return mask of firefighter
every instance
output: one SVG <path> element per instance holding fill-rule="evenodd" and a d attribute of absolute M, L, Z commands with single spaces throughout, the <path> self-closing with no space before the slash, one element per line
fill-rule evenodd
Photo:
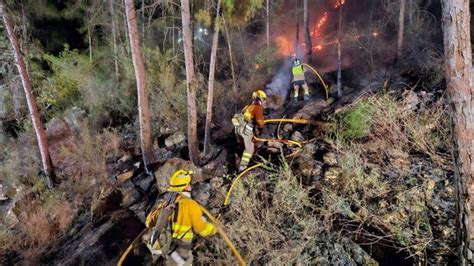
<path fill-rule="evenodd" d="M 293 89 L 294 93 L 291 101 L 294 105 L 298 100 L 299 92 L 299 90 L 302 87 L 304 91 L 304 95 L 303 99 L 306 100 L 304 101 L 309 100 L 309 89 L 305 79 L 304 70 L 300 59 L 296 58 L 294 61 L 292 69 L 293 78 L 292 81 Z"/>
<path fill-rule="evenodd" d="M 256 135 L 264 135 L 265 133 L 263 109 L 266 102 L 267 94 L 262 90 L 256 90 L 252 95 L 252 103 L 243 108 L 242 112 L 238 114 L 234 115 L 232 121 L 235 127 L 236 134 L 242 138 L 245 146 L 245 148 L 240 161 L 239 168 L 239 172 L 245 170 L 247 167 L 251 158 L 252 158 L 255 148 L 253 141 L 254 133 L 259 133 Z M 256 132 L 254 132 L 255 125 L 257 128 Z"/>
<path fill-rule="evenodd" d="M 160 201 L 152 210 L 146 219 L 146 228 L 152 228 L 151 234 L 145 238 L 146 244 L 154 256 L 153 257 L 155 261 L 158 255 L 166 257 L 166 265 L 191 265 L 193 260 L 192 249 L 192 240 L 195 233 L 203 237 L 211 236 L 217 233 L 216 225 L 206 220 L 198 203 L 191 198 L 192 187 L 191 183 L 193 172 L 186 170 L 177 170 L 170 178 L 168 191 L 165 195 L 165 199 Z"/>

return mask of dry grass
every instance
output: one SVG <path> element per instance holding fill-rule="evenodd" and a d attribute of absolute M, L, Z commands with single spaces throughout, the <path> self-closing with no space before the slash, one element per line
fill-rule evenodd
<path fill-rule="evenodd" d="M 23 146 L 24 142 L 9 146 L 12 151 L 1 165 L 0 171 L 5 174 L 2 183 L 22 187 L 23 191 L 17 194 L 17 202 L 15 212 L 20 222 L 13 228 L 0 227 L 0 254 L 5 254 L 10 250 L 18 252 L 25 263 L 36 264 L 36 260 L 43 251 L 63 234 L 68 231 L 79 208 L 85 204 L 89 204 L 91 197 L 102 185 L 107 180 L 106 161 L 109 156 L 119 156 L 119 138 L 117 133 L 113 131 L 106 131 L 96 134 L 83 125 L 80 136 L 76 139 L 70 139 L 54 148 L 56 172 L 62 182 L 52 191 L 46 190 L 37 177 L 35 171 L 38 171 L 38 159 L 31 145 Z M 20 167 L 25 164 L 31 162 L 30 166 Z M 15 180 L 15 176 L 20 177 Z"/>
<path fill-rule="evenodd" d="M 94 193 L 107 179 L 107 171 L 106 166 L 107 158 L 119 155 L 120 145 L 120 139 L 116 131 L 104 131 L 99 134 L 93 132 L 86 127 L 82 127 L 79 138 L 70 145 L 63 146 L 60 152 L 60 157 L 63 164 L 62 175 L 65 180 L 62 186 L 68 195 L 76 195 L 80 197 Z"/>
<path fill-rule="evenodd" d="M 238 188 L 236 188 L 232 203 L 229 210 L 222 219 L 224 222 L 226 231 L 236 245 L 248 264 L 306 264 L 311 262 L 311 254 L 315 239 L 324 228 L 315 213 L 315 205 L 310 201 L 309 188 L 304 188 L 293 174 L 288 166 L 284 163 L 282 167 L 267 166 L 271 172 L 263 171 L 258 174 L 246 176 Z M 233 260 L 233 256 L 221 240 L 213 239 L 213 246 L 216 250 L 199 252 L 199 263 L 208 264 L 208 263 L 231 264 Z"/>
<path fill-rule="evenodd" d="M 434 102 L 426 109 L 424 105 L 417 109 L 408 108 L 406 104 L 388 95 L 376 95 L 357 103 L 344 112 L 337 119 L 345 119 L 352 110 L 357 110 L 358 105 L 370 106 L 372 110 L 366 119 L 358 119 L 362 121 L 370 121 L 370 127 L 362 138 L 346 140 L 344 133 L 345 128 L 336 123 L 336 130 L 331 133 L 326 140 L 335 148 L 338 155 L 338 164 L 335 179 L 324 179 L 322 185 L 323 204 L 321 215 L 328 224 L 337 222 L 346 233 L 361 235 L 371 241 L 383 243 L 404 251 L 413 256 L 423 258 L 425 250 L 433 240 L 433 234 L 429 218 L 430 208 L 427 202 L 431 201 L 431 195 L 426 191 L 433 191 L 429 183 L 435 184 L 428 174 L 429 169 L 449 169 L 450 156 L 445 153 L 448 147 L 447 117 L 442 100 Z M 377 232 L 366 232 L 363 228 L 368 225 Z"/>

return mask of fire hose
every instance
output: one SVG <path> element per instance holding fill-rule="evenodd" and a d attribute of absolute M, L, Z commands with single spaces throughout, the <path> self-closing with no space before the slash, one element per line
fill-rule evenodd
<path fill-rule="evenodd" d="M 320 80 L 325 90 L 326 96 L 326 101 L 328 98 L 328 86 L 324 81 L 321 76 L 316 69 L 315 69 L 309 65 L 305 63 L 301 64 L 304 66 L 305 66 L 311 70 Z"/>
<path fill-rule="evenodd" d="M 230 187 L 225 199 L 224 204 L 224 205 L 228 205 L 230 200 L 230 196 L 233 189 L 239 179 L 248 172 L 263 165 L 263 163 L 259 163 L 250 167 L 249 167 L 237 175 L 233 182 L 232 181 L 231 187 Z"/>
<path fill-rule="evenodd" d="M 238 180 L 244 175 L 248 172 L 263 165 L 263 163 L 259 163 L 257 164 L 252 166 L 246 169 L 237 175 L 228 191 L 224 202 L 224 205 L 228 205 L 230 200 L 230 196 Z M 309 120 L 303 119 L 294 119 L 278 118 L 276 119 L 270 119 L 264 120 L 264 123 L 285 122 L 289 122 L 303 124 L 309 124 L 314 122 Z M 283 139 L 273 139 L 259 138 L 254 136 L 255 141 L 268 142 L 281 142 L 287 145 L 295 145 L 301 148 L 302 146 L 303 145 L 299 142 L 291 140 Z"/>
<path fill-rule="evenodd" d="M 268 119 L 264 120 L 265 125 L 267 123 L 285 122 L 287 122 L 297 124 L 314 124 L 315 122 L 310 120 L 304 119 L 298 119 L 280 118 L 275 118 L 271 119 Z"/>
<path fill-rule="evenodd" d="M 223 229 L 223 227 L 211 213 L 201 205 L 198 203 L 200 207 L 203 212 L 216 226 L 218 232 L 226 243 L 227 243 L 232 252 L 236 258 L 240 266 L 246 265 L 246 264 L 242 257 L 227 235 Z M 125 251 L 120 258 L 117 264 L 117 266 L 122 266 L 125 260 L 130 252 L 139 242 L 144 234 L 149 231 L 149 227 L 142 230 L 142 231 L 132 242 Z"/>
<path fill-rule="evenodd" d="M 243 259 L 238 251 L 222 228 L 222 226 L 220 223 L 209 211 L 199 204 L 200 207 L 203 212 L 216 226 L 217 230 L 223 239 L 228 245 L 232 252 L 236 258 L 240 266 L 246 265 L 245 261 Z"/>

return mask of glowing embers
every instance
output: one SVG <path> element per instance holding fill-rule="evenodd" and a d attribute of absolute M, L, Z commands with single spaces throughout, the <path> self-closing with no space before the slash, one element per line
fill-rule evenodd
<path fill-rule="evenodd" d="M 328 12 L 324 12 L 323 15 L 316 25 L 315 29 L 311 32 L 311 37 L 320 38 L 321 36 L 322 31 L 322 27 L 324 26 L 327 21 L 328 17 Z"/>
<path fill-rule="evenodd" d="M 334 8 L 337 8 L 341 6 L 345 3 L 345 0 L 336 0 L 336 2 L 334 6 Z"/>

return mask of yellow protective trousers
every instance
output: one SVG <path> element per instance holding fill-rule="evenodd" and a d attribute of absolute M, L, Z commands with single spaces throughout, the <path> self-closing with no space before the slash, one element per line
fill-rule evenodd
<path fill-rule="evenodd" d="M 243 140 L 245 148 L 243 153 L 241 159 L 239 167 L 239 171 L 242 171 L 247 168 L 248 165 L 254 153 L 255 149 L 255 147 L 253 141 L 253 125 L 250 123 L 244 123 L 244 124 L 237 126 L 236 127 L 236 132 Z"/>

